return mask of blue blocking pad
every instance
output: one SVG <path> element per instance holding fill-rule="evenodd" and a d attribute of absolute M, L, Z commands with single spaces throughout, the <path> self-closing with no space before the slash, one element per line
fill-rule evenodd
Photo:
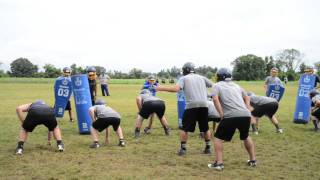
<path fill-rule="evenodd" d="M 75 75 L 71 77 L 73 89 L 74 98 L 77 115 L 78 122 L 78 126 L 80 134 L 90 134 L 91 123 L 91 119 L 89 113 L 89 109 L 92 105 L 88 79 L 86 74 L 82 74 L 80 75 Z"/>
<path fill-rule="evenodd" d="M 267 96 L 275 99 L 279 102 L 283 96 L 285 91 L 285 88 L 281 85 L 272 84 L 268 86 Z"/>
<path fill-rule="evenodd" d="M 69 77 L 65 77 L 61 76 L 56 79 L 54 86 L 55 104 L 54 106 L 55 116 L 59 118 L 62 118 L 64 114 L 66 106 L 69 100 L 72 93 L 72 87 L 71 78 Z"/>
<path fill-rule="evenodd" d="M 294 116 L 294 123 L 300 124 L 304 124 L 308 123 L 310 116 L 311 100 L 309 97 L 309 93 L 314 87 L 315 81 L 316 79 L 314 75 L 304 74 L 302 76 L 301 74 L 299 81 L 299 85 L 296 102 L 296 106 Z"/>

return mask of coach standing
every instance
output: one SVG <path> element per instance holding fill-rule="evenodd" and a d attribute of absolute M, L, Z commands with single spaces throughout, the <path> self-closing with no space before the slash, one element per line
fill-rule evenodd
<path fill-rule="evenodd" d="M 194 132 L 196 124 L 197 121 L 199 126 L 200 132 L 204 132 L 204 137 L 206 145 L 204 151 L 205 154 L 210 154 L 211 150 L 210 133 L 208 125 L 208 115 L 207 92 L 207 87 L 212 87 L 212 82 L 208 79 L 202 76 L 195 73 L 195 65 L 190 62 L 185 63 L 182 69 L 183 75 L 175 86 L 168 87 L 160 86 L 157 87 L 157 91 L 179 92 L 179 90 L 183 90 L 185 94 L 186 100 L 186 109 L 183 115 L 182 127 L 180 133 L 181 147 L 179 151 L 178 150 L 178 155 L 186 155 L 186 145 L 188 138 L 188 132 Z"/>
<path fill-rule="evenodd" d="M 283 86 L 282 82 L 278 76 L 278 72 L 279 72 L 278 68 L 274 67 L 270 70 L 270 76 L 267 76 L 265 80 L 264 88 L 266 93 L 266 95 L 269 87 L 269 85 L 273 84 L 278 85 L 279 85 Z"/>
<path fill-rule="evenodd" d="M 96 98 L 97 94 L 97 88 L 96 77 L 97 79 L 96 73 L 96 69 L 92 66 L 91 66 L 87 68 L 87 72 L 88 78 L 89 86 L 91 97 L 92 105 L 96 104 L 95 103 Z"/>

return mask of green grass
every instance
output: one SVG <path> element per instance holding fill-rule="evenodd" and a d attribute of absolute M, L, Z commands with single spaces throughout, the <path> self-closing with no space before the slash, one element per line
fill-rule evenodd
<path fill-rule="evenodd" d="M 190 134 L 188 144 L 188 154 L 184 158 L 176 155 L 179 145 L 179 133 L 177 129 L 176 98 L 175 94 L 161 92 L 157 95 L 165 100 L 167 107 L 166 115 L 170 125 L 173 129 L 171 137 L 165 136 L 158 120 L 154 121 L 154 128 L 151 135 L 143 135 L 138 139 L 132 138 L 137 110 L 135 103 L 135 98 L 141 87 L 142 81 L 120 84 L 115 83 L 110 85 L 111 97 L 103 97 L 110 106 L 117 110 L 122 116 L 122 126 L 127 144 L 124 149 L 117 146 L 118 141 L 114 132 L 111 129 L 110 144 L 95 150 L 87 148 L 92 141 L 89 135 L 79 135 L 76 123 L 69 123 L 67 116 L 59 121 L 62 132 L 66 150 L 62 153 L 57 153 L 55 143 L 51 147 L 46 145 L 46 128 L 42 126 L 37 127 L 34 132 L 29 135 L 29 139 L 25 145 L 25 153 L 22 157 L 13 154 L 17 142 L 20 125 L 15 113 L 15 107 L 20 104 L 31 102 L 37 99 L 44 99 L 48 104 L 52 105 L 54 101 L 53 96 L 53 79 L 41 79 L 40 83 L 35 79 L 12 80 L 0 78 L 0 121 L 1 125 L 0 148 L 0 179 L 130 179 L 253 179 L 319 179 L 320 175 L 319 169 L 320 149 L 319 139 L 320 135 L 312 131 L 312 124 L 299 125 L 292 123 L 297 87 L 297 82 L 289 83 L 286 88 L 286 93 L 280 104 L 280 108 L 277 114 L 280 124 L 284 129 L 284 134 L 276 134 L 273 125 L 265 118 L 261 119 L 260 124 L 261 133 L 257 136 L 252 135 L 256 148 L 258 163 L 258 168 L 248 168 L 245 163 L 248 158 L 244 146 L 236 133 L 231 143 L 224 143 L 224 151 L 225 169 L 222 173 L 207 169 L 207 164 L 214 160 L 214 155 L 205 155 L 201 154 L 205 143 L 198 138 L 198 132 Z M 245 89 L 263 95 L 263 82 L 239 82 Z M 102 143 L 105 137 L 101 133 L 100 138 Z"/>

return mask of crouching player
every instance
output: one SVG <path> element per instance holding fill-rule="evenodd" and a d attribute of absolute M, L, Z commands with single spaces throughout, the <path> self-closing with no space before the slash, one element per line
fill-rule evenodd
<path fill-rule="evenodd" d="M 89 113 L 92 120 L 92 122 L 91 135 L 94 142 L 88 147 L 93 148 L 99 148 L 100 146 L 98 138 L 98 131 L 101 132 L 105 129 L 106 131 L 106 136 L 105 143 L 107 144 L 109 143 L 108 134 L 108 128 L 111 124 L 112 125 L 114 130 L 118 136 L 119 138 L 119 146 L 124 147 L 125 143 L 121 127 L 120 126 L 120 120 L 121 116 L 114 110 L 110 107 L 106 105 L 105 101 L 101 99 L 99 99 L 95 101 L 95 105 L 90 108 L 89 109 Z"/>
<path fill-rule="evenodd" d="M 138 107 L 139 113 L 136 121 L 135 136 L 136 138 L 140 136 L 140 130 L 144 119 L 148 119 L 153 113 L 155 113 L 159 119 L 164 129 L 164 131 L 166 135 L 170 135 L 170 131 L 171 131 L 169 127 L 166 119 L 164 115 L 165 111 L 165 105 L 164 101 L 157 97 L 153 96 L 151 92 L 147 89 L 143 89 L 142 91 L 141 89 L 140 95 L 136 98 L 136 102 Z"/>
<path fill-rule="evenodd" d="M 58 126 L 53 108 L 52 108 L 45 104 L 45 102 L 41 100 L 38 100 L 38 101 L 31 103 L 21 105 L 16 108 L 17 115 L 22 124 L 22 127 L 20 131 L 19 140 L 16 150 L 16 154 L 18 155 L 22 155 L 24 150 L 24 143 L 26 142 L 28 135 L 28 133 L 33 131 L 36 126 L 41 124 L 45 125 L 48 129 L 49 130 L 48 137 L 49 138 L 51 133 L 53 132 L 54 138 L 56 139 L 57 143 L 58 150 L 61 152 L 64 151 L 64 145 L 62 142 L 61 136 L 61 132 Z M 24 113 L 27 113 L 26 117 L 24 118 Z"/>
<path fill-rule="evenodd" d="M 213 123 L 212 130 L 213 128 L 213 133 L 215 133 L 216 129 L 216 124 L 220 122 L 221 119 L 219 114 L 216 109 L 212 100 L 212 98 L 208 98 L 207 105 L 208 103 L 208 125 L 210 121 L 211 122 Z M 200 132 L 200 137 L 203 138 L 204 138 L 204 132 Z"/>
<path fill-rule="evenodd" d="M 279 126 L 279 123 L 276 117 L 275 116 L 276 111 L 277 113 L 278 107 L 278 102 L 276 99 L 268 97 L 263 96 L 259 96 L 252 93 L 253 92 L 248 92 L 247 94 L 250 98 L 250 104 L 253 108 L 253 110 L 251 112 L 252 117 L 251 118 L 251 124 L 253 132 L 253 133 L 257 135 L 258 133 L 258 120 L 264 115 L 266 115 L 276 128 L 276 132 L 281 134 L 282 132 L 283 134 L 283 128 L 282 130 Z"/>
<path fill-rule="evenodd" d="M 212 164 L 208 164 L 208 167 L 218 170 L 222 170 L 224 168 L 223 159 L 223 141 L 231 141 L 236 129 L 238 129 L 240 133 L 240 138 L 243 142 L 246 149 L 249 155 L 250 160 L 247 162 L 250 167 L 256 166 L 255 148 L 253 142 L 249 136 L 250 120 L 251 115 L 249 109 L 250 105 L 249 98 L 245 92 L 240 86 L 236 84 L 231 80 L 232 76 L 231 71 L 226 68 L 222 68 L 217 71 L 217 83 L 213 85 L 212 92 L 212 96 L 214 104 L 221 118 L 219 125 L 214 135 L 215 160 Z"/>
<path fill-rule="evenodd" d="M 315 133 L 316 132 L 320 132 L 320 130 L 318 126 L 320 117 L 320 95 L 319 91 L 318 91 L 315 89 L 309 92 L 311 93 L 309 94 L 312 102 L 311 114 L 311 118 L 313 122 L 314 126 Z"/>

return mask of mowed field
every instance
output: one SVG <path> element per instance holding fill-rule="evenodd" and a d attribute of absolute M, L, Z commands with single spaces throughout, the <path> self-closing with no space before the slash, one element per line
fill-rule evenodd
<path fill-rule="evenodd" d="M 30 135 L 25 147 L 24 155 L 20 156 L 14 155 L 20 127 L 20 123 L 15 112 L 16 105 L 31 102 L 37 99 L 43 99 L 50 105 L 54 104 L 53 87 L 54 79 L 0 79 L 0 179 L 225 179 L 229 180 L 238 179 L 320 179 L 320 133 L 314 133 L 312 124 L 303 125 L 293 124 L 293 117 L 297 87 L 297 82 L 291 82 L 287 85 L 285 94 L 280 104 L 280 108 L 277 114 L 281 126 L 284 130 L 284 134 L 277 134 L 274 127 L 265 117 L 260 120 L 260 135 L 251 135 L 256 147 L 258 165 L 255 169 L 245 166 L 248 156 L 242 143 L 239 139 L 239 133 L 235 134 L 232 142 L 224 143 L 224 159 L 225 169 L 221 173 L 207 168 L 207 164 L 214 160 L 214 154 L 210 155 L 201 154 L 205 144 L 199 137 L 198 130 L 189 136 L 187 155 L 182 157 L 175 155 L 180 145 L 177 118 L 176 97 L 174 93 L 159 92 L 158 96 L 166 101 L 166 115 L 173 133 L 169 136 L 165 136 L 162 128 L 158 120 L 154 121 L 154 127 L 150 135 L 143 135 L 138 139 L 133 138 L 137 108 L 135 102 L 135 98 L 141 87 L 143 80 L 112 80 L 110 87 L 111 97 L 103 97 L 111 107 L 118 111 L 122 116 L 122 126 L 127 145 L 123 148 L 117 146 L 118 140 L 115 133 L 110 127 L 110 145 L 103 145 L 98 149 L 92 149 L 88 147 L 92 141 L 89 135 L 79 135 L 78 131 L 77 122 L 70 123 L 67 114 L 58 122 L 62 132 L 65 149 L 63 153 L 56 152 L 56 142 L 51 146 L 47 146 L 47 129 L 43 126 L 38 126 Z M 263 95 L 263 82 L 238 82 L 242 87 L 257 94 Z M 100 134 L 100 142 L 104 143 L 104 134 Z M 72 97 L 73 110 L 75 115 L 74 101 Z M 99 98 L 102 92 L 98 88 Z M 143 129 L 147 124 L 145 120 Z"/>

